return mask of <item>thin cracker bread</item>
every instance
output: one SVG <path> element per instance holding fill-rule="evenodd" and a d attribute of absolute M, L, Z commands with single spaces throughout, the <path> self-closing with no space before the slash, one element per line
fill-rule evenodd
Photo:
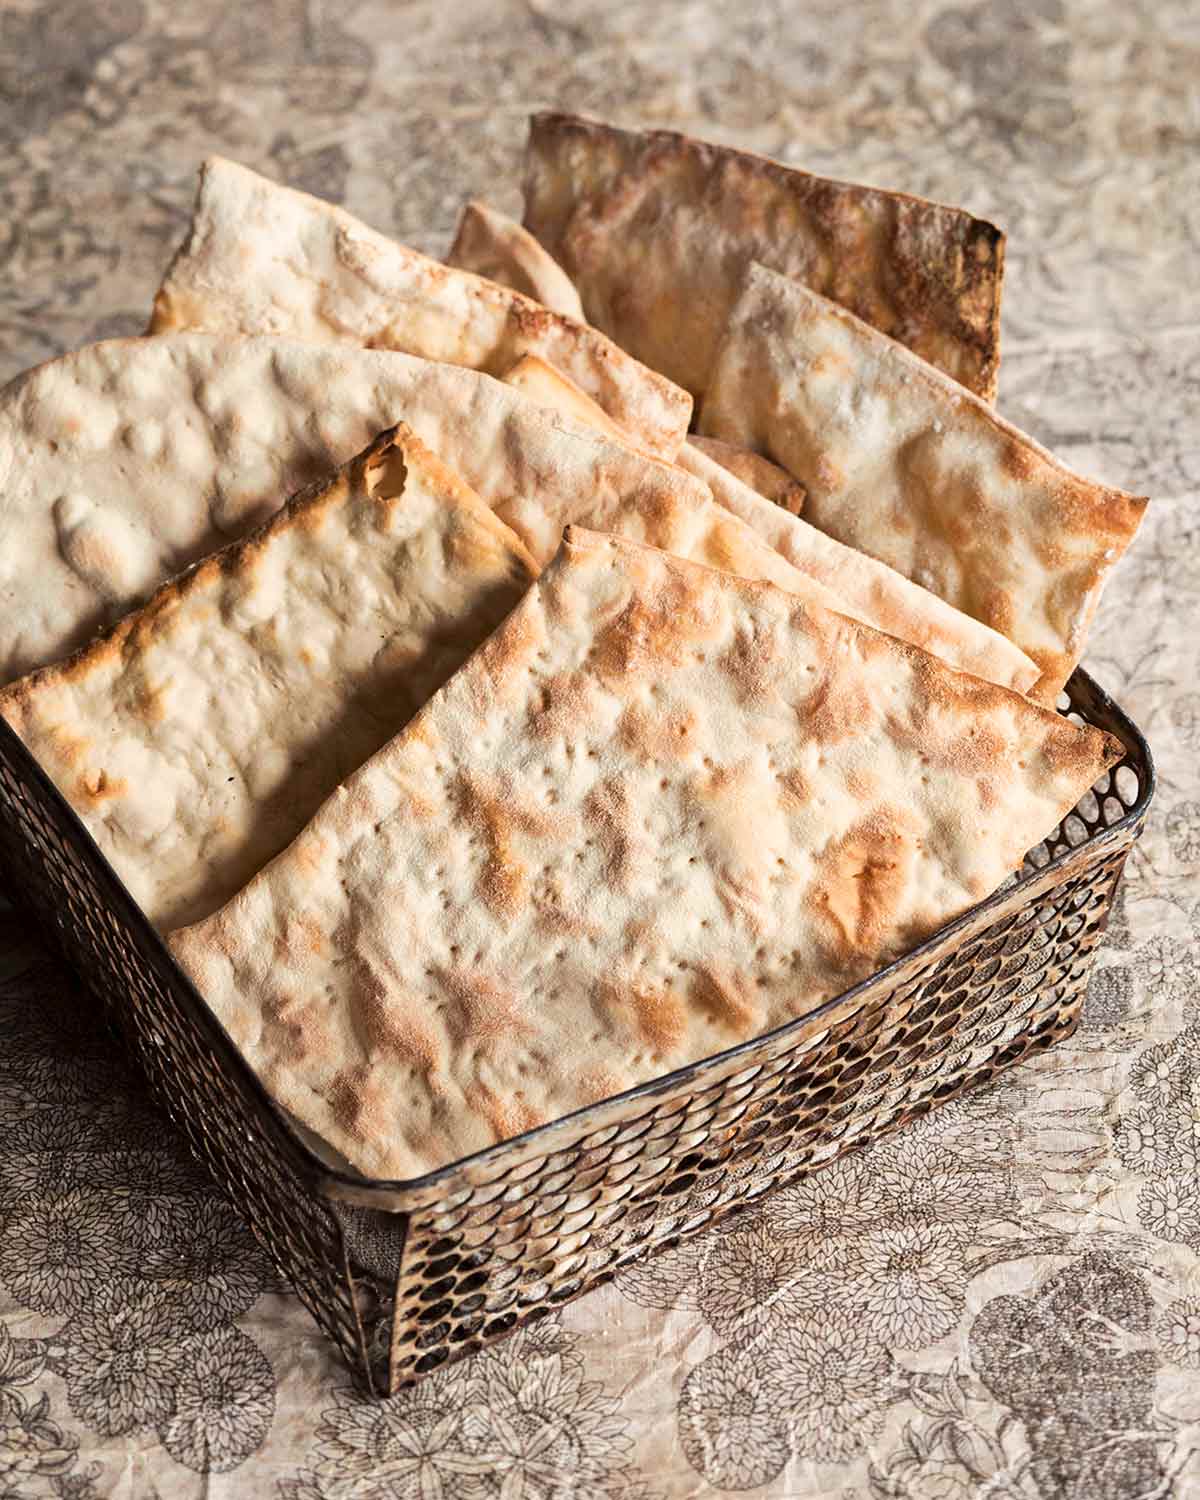
<path fill-rule="evenodd" d="M 756 1035 L 843 991 L 991 892 L 1122 752 L 1116 741 L 944 666 L 927 654 L 765 585 L 746 583 L 648 549 L 571 528 L 558 557 L 495 634 L 402 733 L 331 797 L 295 842 L 216 915 L 173 936 L 172 950 L 274 1097 L 367 1176 L 415 1175 Z"/>
<path fill-rule="evenodd" d="M 473 200 L 464 205 L 451 249 L 445 258 L 445 264 L 470 272 L 514 289 L 552 311 L 579 322 L 585 322 L 578 293 L 564 271 L 520 223 L 481 202 Z"/>
<path fill-rule="evenodd" d="M 887 564 L 1013 641 L 1041 670 L 1032 695 L 1051 704 L 1079 660 L 1104 582 L 1137 530 L 1146 500 L 1082 478 L 939 371 L 824 297 L 762 266 L 753 266 L 731 318 L 698 423 L 705 433 L 758 449 L 797 476 L 806 487 L 805 519 L 827 534 Z"/>
<path fill-rule="evenodd" d="M 686 432 L 691 414 L 691 398 L 660 374 L 643 366 L 598 331 L 548 310 L 512 289 L 442 264 L 384 237 L 336 206 L 279 184 L 216 156 L 203 165 L 190 233 L 170 265 L 155 301 L 150 333 L 190 330 L 224 334 L 280 335 L 311 341 L 344 341 L 378 349 L 391 349 L 499 375 L 523 353 L 535 353 L 576 380 L 642 448 L 670 460 Z"/>
<path fill-rule="evenodd" d="M 998 229 L 964 211 L 899 193 L 824 179 L 765 158 L 664 130 L 630 131 L 559 112 L 532 116 L 526 162 L 524 223 L 574 282 L 589 322 L 700 399 L 705 394 L 719 341 L 749 261 L 761 261 L 841 303 L 986 398 L 994 397 L 999 357 L 999 316 L 1004 237 Z"/>
<path fill-rule="evenodd" d="M 158 590 L 147 604 L 82 652 L 0 691 L 0 710 L 74 807 L 151 922 L 165 929 L 201 919 L 225 902 L 295 836 L 332 790 L 391 738 L 517 603 L 537 570 L 515 535 L 407 429 L 400 426 L 382 435 L 332 479 L 297 496 L 261 528 Z"/>
<path fill-rule="evenodd" d="M 823 586 L 840 612 L 928 651 L 954 667 L 1019 692 L 1027 692 L 1040 677 L 1039 667 L 1007 638 L 867 554 L 842 543 L 768 501 L 709 458 L 706 452 L 689 441 L 682 446 L 676 463 L 705 483 L 718 503 L 740 518 L 770 547 L 811 580 Z"/>
<path fill-rule="evenodd" d="M 767 580 L 932 652 L 953 666 L 1019 692 L 1027 690 L 1039 677 L 1038 667 L 1010 641 L 878 561 L 823 534 L 759 495 L 689 439 L 681 448 L 675 463 L 704 484 L 718 506 L 705 506 L 692 494 L 681 497 L 669 512 L 660 506 L 650 523 L 631 530 L 629 507 L 591 508 L 557 516 L 539 531 L 548 538 L 562 524 L 573 521 L 625 535 L 748 578 Z M 605 432 L 608 418 L 585 395 L 543 362 L 524 360 L 504 378 L 537 399 Z"/>
<path fill-rule="evenodd" d="M 542 559 L 553 554 L 563 522 L 547 527 L 545 512 L 568 516 L 583 496 L 602 504 L 613 494 L 666 505 L 681 488 L 704 493 L 699 483 L 534 402 L 486 375 L 397 353 L 328 345 L 183 334 L 98 343 L 37 368 L 0 390 L 0 683 L 65 655 L 143 600 L 158 584 L 266 518 L 282 500 L 354 456 L 379 432 L 402 420 L 520 534 L 523 518 L 543 533 Z"/>

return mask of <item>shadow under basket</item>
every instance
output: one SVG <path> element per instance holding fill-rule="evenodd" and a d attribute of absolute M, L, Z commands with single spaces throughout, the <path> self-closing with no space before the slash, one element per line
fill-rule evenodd
<path fill-rule="evenodd" d="M 1124 758 L 1026 860 L 1020 876 L 879 974 L 771 1033 L 411 1181 L 369 1181 L 328 1167 L 269 1098 L 62 797 L 6 724 L 0 719 L 0 876 L 97 999 L 135 1054 L 158 1102 L 205 1161 L 369 1394 L 385 1395 L 611 1278 L 633 1260 L 652 1254 L 1066 1038 L 1076 1026 L 1093 959 L 1128 851 L 1142 829 L 1155 784 L 1150 751 L 1139 731 L 1086 673 L 1076 671 L 1060 704 L 1069 717 L 1111 731 L 1125 746 Z"/>

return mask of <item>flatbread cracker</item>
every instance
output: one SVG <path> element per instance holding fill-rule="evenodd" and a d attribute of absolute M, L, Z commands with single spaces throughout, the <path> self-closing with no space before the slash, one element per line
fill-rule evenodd
<path fill-rule="evenodd" d="M 992 225 L 958 209 L 893 192 L 821 178 L 763 157 L 663 130 L 629 131 L 568 114 L 542 113 L 532 116 L 526 162 L 524 223 L 577 287 L 587 320 L 647 364 L 702 399 L 728 314 L 741 289 L 742 273 L 751 260 L 765 263 L 838 301 L 987 399 L 994 397 L 999 358 L 999 315 L 1005 236 Z"/>
<path fill-rule="evenodd" d="M 173 936 L 172 950 L 275 1099 L 367 1176 L 411 1177 L 768 1030 L 843 992 L 991 892 L 1122 752 L 1119 743 L 820 607 L 647 549 L 572 528 L 559 555 L 500 628 L 406 728 L 331 797 L 295 842 L 216 915 Z"/>
<path fill-rule="evenodd" d="M 349 342 L 376 349 L 392 349 L 501 376 L 522 353 L 535 353 L 577 381 L 639 446 L 669 461 L 674 455 L 691 419 L 691 399 L 661 374 L 646 368 L 596 330 L 550 311 L 512 289 L 442 264 L 385 237 L 336 206 L 274 182 L 216 156 L 203 165 L 190 233 L 171 263 L 155 301 L 149 332 L 198 331 L 223 334 L 281 335 L 302 340 Z"/>
<path fill-rule="evenodd" d="M 447 265 L 470 272 L 514 289 L 552 311 L 579 322 L 585 322 L 578 293 L 562 269 L 528 231 L 518 222 L 483 203 L 472 200 L 463 207 L 453 244 L 445 259 Z"/>
<path fill-rule="evenodd" d="M 762 540 L 800 572 L 827 590 L 830 604 L 850 617 L 929 651 L 953 667 L 1019 692 L 1027 692 L 1041 676 L 1037 665 L 1005 637 L 869 555 L 835 540 L 800 518 L 781 510 L 708 458 L 707 453 L 689 440 L 681 449 L 676 462 L 707 485 L 715 500 L 747 524 Z"/>
<path fill-rule="evenodd" d="M 834 540 L 768 501 L 707 455 L 706 447 L 689 439 L 677 454 L 677 464 L 705 485 L 718 507 L 707 506 L 693 493 L 676 499 L 668 511 L 660 502 L 651 516 L 644 505 L 595 506 L 556 516 L 538 532 L 548 538 L 560 525 L 572 521 L 624 535 L 747 578 L 767 580 L 930 651 L 953 666 L 1023 692 L 1039 678 L 1039 668 L 1010 641 L 878 561 Z M 606 432 L 609 419 L 585 395 L 543 362 L 524 360 L 505 378 L 535 399 Z M 636 526 L 631 525 L 631 508 L 641 514 Z"/>
<path fill-rule="evenodd" d="M 42 365 L 0 390 L 0 684 L 75 649 L 148 596 L 160 583 L 265 519 L 284 499 L 359 453 L 375 435 L 401 420 L 523 537 L 525 521 L 539 534 L 542 561 L 554 553 L 563 522 L 582 497 L 601 504 L 614 494 L 652 506 L 688 489 L 706 495 L 700 483 L 547 409 L 486 375 L 397 353 L 352 347 L 188 334 L 104 342 Z"/>
<path fill-rule="evenodd" d="M 831 536 L 876 558 L 1007 637 L 1038 665 L 1041 675 L 1031 693 L 1051 704 L 1079 660 L 1104 582 L 1137 530 L 1146 500 L 1082 478 L 960 386 L 838 305 L 762 266 L 753 266 L 730 320 L 699 420 L 702 432 L 760 450 L 799 478 L 807 490 L 805 519 Z"/>
<path fill-rule="evenodd" d="M 0 710 L 72 805 L 150 920 L 164 930 L 205 917 L 228 899 L 292 839 L 333 789 L 393 736 L 517 603 L 537 570 L 514 534 L 405 427 L 383 434 L 332 479 L 297 496 L 260 529 L 159 589 L 147 604 L 82 652 L 0 691 Z"/>

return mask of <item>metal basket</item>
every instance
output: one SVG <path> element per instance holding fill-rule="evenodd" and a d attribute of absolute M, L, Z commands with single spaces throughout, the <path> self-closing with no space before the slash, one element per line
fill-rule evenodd
<path fill-rule="evenodd" d="M 367 1391 L 381 1396 L 605 1281 L 631 1261 L 659 1250 L 1065 1038 L 1077 1023 L 1092 961 L 1126 855 L 1142 828 L 1155 783 L 1150 753 L 1139 731 L 1091 679 L 1077 670 L 1062 702 L 1069 716 L 1111 731 L 1125 745 L 1126 756 L 1026 860 L 1021 876 L 881 973 L 773 1032 L 409 1182 L 371 1182 L 329 1167 L 271 1101 L 71 810 L 11 730 L 0 719 L 0 874 L 100 1002 L 135 1053 L 158 1100 L 225 1188 Z"/>

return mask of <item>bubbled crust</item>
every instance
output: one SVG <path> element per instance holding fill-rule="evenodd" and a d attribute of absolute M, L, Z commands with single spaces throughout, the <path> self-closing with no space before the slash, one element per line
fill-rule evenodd
<path fill-rule="evenodd" d="M 699 483 L 542 407 L 487 375 L 394 352 L 265 338 L 230 339 L 206 333 L 101 342 L 40 366 L 0 390 L 0 684 L 75 649 L 149 595 L 164 580 L 263 520 L 288 496 L 350 459 L 381 431 L 402 420 L 546 560 L 559 542 L 563 520 L 582 497 L 642 496 L 652 505 Z"/>
<path fill-rule="evenodd" d="M 227 334 L 266 334 L 313 341 L 344 341 L 378 349 L 392 349 L 500 376 L 523 353 L 537 354 L 575 379 L 642 448 L 670 460 L 685 435 L 691 415 L 691 397 L 660 374 L 641 365 L 595 329 L 551 311 L 511 288 L 439 263 L 381 235 L 336 206 L 279 184 L 216 156 L 203 165 L 191 229 L 156 295 L 150 333 L 190 330 Z"/>
<path fill-rule="evenodd" d="M 764 1031 L 865 977 L 995 888 L 1122 751 L 1110 736 L 1076 726 L 1008 691 L 952 671 L 927 654 L 765 584 L 748 583 L 631 543 L 570 528 L 558 556 L 505 622 L 405 730 L 332 795 L 295 842 L 216 915 L 172 937 L 174 952 L 275 1097 L 366 1175 L 411 1176 Z"/>
<path fill-rule="evenodd" d="M 0 711 L 57 784 L 151 920 L 164 929 L 201 918 L 220 906 L 295 835 L 334 787 L 385 743 L 439 687 L 517 602 L 537 571 L 521 542 L 405 427 L 386 432 L 335 477 L 297 496 L 263 527 L 165 586 L 100 640 L 60 664 L 39 671 L 0 692 Z"/>
<path fill-rule="evenodd" d="M 878 559 L 1012 640 L 1041 670 L 1032 695 L 1050 704 L 1079 660 L 1104 582 L 1137 530 L 1146 500 L 1077 476 L 980 400 L 837 304 L 762 266 L 752 266 L 730 320 L 698 422 L 705 433 L 756 448 L 787 468 L 807 487 L 805 519 L 831 536 Z"/>
<path fill-rule="evenodd" d="M 823 179 L 759 156 L 661 130 L 633 132 L 567 114 L 541 113 L 531 119 L 526 167 L 524 223 L 578 287 L 587 319 L 629 351 L 702 399 L 725 321 L 749 261 L 759 260 L 837 300 L 989 400 L 994 397 L 999 355 L 999 313 L 1005 237 L 993 226 L 960 210 L 899 193 Z"/>

